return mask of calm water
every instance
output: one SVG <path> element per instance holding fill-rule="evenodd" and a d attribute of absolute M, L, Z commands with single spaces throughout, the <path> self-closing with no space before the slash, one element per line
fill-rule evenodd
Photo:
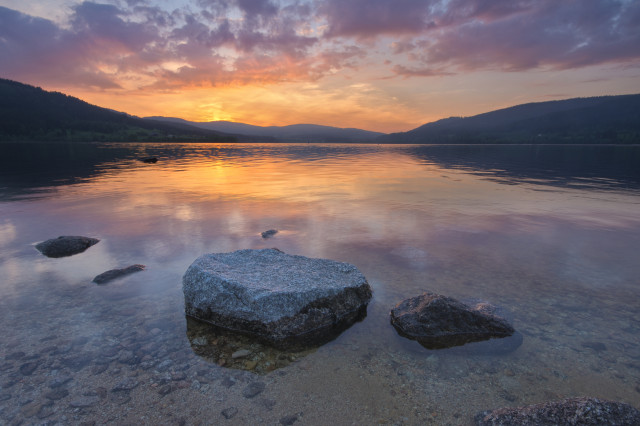
<path fill-rule="evenodd" d="M 570 396 L 595 396 L 640 405 L 640 147 L 517 146 L 234 145 L 2 144 L 0 148 L 0 423 L 225 424 L 287 423 L 304 424 L 469 424 L 479 410 L 535 403 Z M 191 262 L 203 253 L 275 246 L 288 253 L 351 262 L 363 272 L 375 291 L 365 319 L 320 348 L 298 353 L 281 353 L 246 340 L 215 334 L 184 317 L 181 277 Z M 461 299 L 481 299 L 503 307 L 525 339 L 521 347 L 508 355 L 487 355 L 474 351 L 431 351 L 398 336 L 389 323 L 389 310 L 400 301 L 428 290 Z M 102 239 L 81 255 L 49 260 L 34 249 L 35 243 L 61 235 L 84 235 Z M 103 271 L 136 263 L 146 264 L 146 270 L 102 287 L 90 281 Z M 274 238 L 262 239 L 259 233 L 272 227 L 280 231 Z M 232 360 L 231 352 L 249 348 L 249 357 Z M 160 161 L 146 165 L 136 159 L 152 155 Z"/>

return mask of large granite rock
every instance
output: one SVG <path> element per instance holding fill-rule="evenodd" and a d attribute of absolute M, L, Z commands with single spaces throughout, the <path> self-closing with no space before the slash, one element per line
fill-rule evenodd
<path fill-rule="evenodd" d="M 183 276 L 183 287 L 186 314 L 224 329 L 251 335 L 276 346 L 289 346 L 299 344 L 316 344 L 331 338 L 366 314 L 366 307 L 372 296 L 371 289 L 364 276 L 353 265 L 326 259 L 316 259 L 286 254 L 276 249 L 248 250 L 225 253 L 205 254 L 194 261 Z"/>
<path fill-rule="evenodd" d="M 145 270 L 145 265 L 138 264 L 134 264 L 129 266 L 125 268 L 109 270 L 100 274 L 93 279 L 93 282 L 101 285 L 133 273 Z"/>
<path fill-rule="evenodd" d="M 81 236 L 61 236 L 57 238 L 47 240 L 36 245 L 36 249 L 46 256 L 52 258 L 66 257 L 83 252 L 90 247 L 96 244 L 100 241 L 99 239 Z"/>
<path fill-rule="evenodd" d="M 471 306 L 445 296 L 429 293 L 423 294 L 403 301 L 391 310 L 391 322 L 401 336 L 416 340 L 428 349 L 441 349 L 494 338 L 510 337 L 516 330 L 503 318 L 496 314 L 496 308 L 487 303 L 477 303 Z"/>
<path fill-rule="evenodd" d="M 582 397 L 580 398 L 573 398 L 514 408 L 503 408 L 491 411 L 482 412 L 475 416 L 475 421 L 478 426 L 490 426 L 525 425 L 533 426 L 570 425 L 593 426 L 607 425 L 611 426 L 620 425 L 640 425 L 640 411 L 630 405 L 618 402 L 614 402 L 595 398 Z"/>

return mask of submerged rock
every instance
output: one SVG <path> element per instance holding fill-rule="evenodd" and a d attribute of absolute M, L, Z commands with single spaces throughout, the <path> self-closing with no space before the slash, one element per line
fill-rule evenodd
<path fill-rule="evenodd" d="M 496 314 L 496 308 L 487 303 L 479 303 L 471 307 L 452 298 L 430 293 L 425 294 L 405 300 L 391 310 L 391 322 L 400 335 L 417 341 L 428 349 L 440 349 L 463 345 L 467 343 L 511 336 L 516 330 L 503 318 Z"/>
<path fill-rule="evenodd" d="M 145 270 L 145 265 L 138 264 L 134 264 L 125 268 L 119 269 L 113 269 L 100 274 L 93 279 L 93 282 L 97 284 L 105 284 L 111 281 L 136 272 Z"/>
<path fill-rule="evenodd" d="M 81 236 L 59 236 L 61 237 L 47 240 L 36 245 L 36 249 L 46 256 L 52 258 L 57 258 L 71 256 L 83 252 L 90 247 L 96 244 L 100 241 L 99 239 Z"/>
<path fill-rule="evenodd" d="M 627 404 L 588 397 L 580 397 L 526 406 L 511 408 L 503 408 L 491 411 L 482 412 L 475 416 L 475 421 L 478 426 L 521 425 L 580 425 L 585 426 L 614 425 L 640 425 L 640 411 Z"/>
<path fill-rule="evenodd" d="M 286 254 L 276 249 L 242 250 L 229 253 L 216 253 L 200 256 L 188 269 L 183 278 L 183 287 L 186 314 L 224 329 L 254 336 L 273 345 L 286 347 L 297 344 L 312 344 L 329 340 L 366 314 L 366 307 L 372 296 L 371 289 L 364 276 L 352 265 L 325 259 L 316 259 Z"/>
<path fill-rule="evenodd" d="M 277 234 L 279 231 L 275 229 L 271 229 L 261 233 L 262 238 L 265 239 L 269 238 Z"/>

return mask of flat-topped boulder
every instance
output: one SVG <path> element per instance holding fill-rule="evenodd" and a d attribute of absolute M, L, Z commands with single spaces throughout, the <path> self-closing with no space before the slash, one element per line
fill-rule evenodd
<path fill-rule="evenodd" d="M 391 322 L 400 335 L 417 341 L 428 349 L 441 349 L 494 338 L 501 338 L 511 336 L 516 330 L 503 318 L 496 313 L 496 308 L 488 303 L 482 302 L 469 305 L 449 297 L 430 293 L 425 293 L 419 296 L 404 300 L 391 310 Z"/>
<path fill-rule="evenodd" d="M 90 247 L 96 244 L 100 241 L 100 239 L 81 236 L 60 236 L 57 238 L 50 239 L 35 245 L 36 249 L 46 256 L 52 258 L 57 258 L 71 256 L 83 252 Z"/>
<path fill-rule="evenodd" d="M 533 425 L 537 426 L 554 425 L 580 425 L 584 426 L 617 425 L 640 425 L 640 411 L 628 404 L 587 397 L 579 397 L 520 407 L 511 407 L 482 412 L 475 416 L 475 421 L 478 426 Z"/>
<path fill-rule="evenodd" d="M 275 346 L 286 346 L 302 343 L 313 344 L 339 332 L 366 315 L 366 307 L 372 296 L 371 288 L 363 274 L 353 265 L 326 259 L 320 259 L 286 254 L 277 249 L 249 249 L 226 253 L 215 253 L 202 255 L 188 268 L 183 278 L 183 287 L 186 315 L 224 329 L 254 336 Z"/>

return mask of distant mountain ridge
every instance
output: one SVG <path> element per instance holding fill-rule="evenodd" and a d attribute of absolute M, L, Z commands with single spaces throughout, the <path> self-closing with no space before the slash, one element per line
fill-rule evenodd
<path fill-rule="evenodd" d="M 523 104 L 465 118 L 453 117 L 426 124 L 410 131 L 381 136 L 376 141 L 382 143 L 435 144 L 470 143 L 640 143 L 640 94 L 583 98 L 574 98 L 565 100 Z"/>
<path fill-rule="evenodd" d="M 242 142 L 242 135 L 257 137 L 269 137 L 278 142 L 314 142 L 318 143 L 349 142 L 371 142 L 385 133 L 349 128 L 342 128 L 311 124 L 299 124 L 283 126 L 259 126 L 227 121 L 193 122 L 178 118 L 153 116 L 144 119 L 186 124 L 205 129 L 237 135 Z"/>
<path fill-rule="evenodd" d="M 578 143 L 599 144 L 640 144 L 640 94 L 583 98 L 523 104 L 468 117 L 453 117 L 426 124 L 410 131 L 388 134 L 357 129 L 307 124 L 264 127 L 226 121 L 194 122 L 168 117 L 152 117 L 142 118 L 89 104 L 79 99 L 57 92 L 49 92 L 40 88 L 5 79 L 0 79 L 0 141 L 73 141 L 172 142 L 271 142 L 449 144 L 557 143 L 574 144 Z"/>
<path fill-rule="evenodd" d="M 231 142 L 237 140 L 233 136 L 184 124 L 146 120 L 120 112 L 92 105 L 77 98 L 57 92 L 49 92 L 37 87 L 5 79 L 0 79 L 0 141 L 66 141 L 75 142 L 98 141 L 150 142 Z"/>

